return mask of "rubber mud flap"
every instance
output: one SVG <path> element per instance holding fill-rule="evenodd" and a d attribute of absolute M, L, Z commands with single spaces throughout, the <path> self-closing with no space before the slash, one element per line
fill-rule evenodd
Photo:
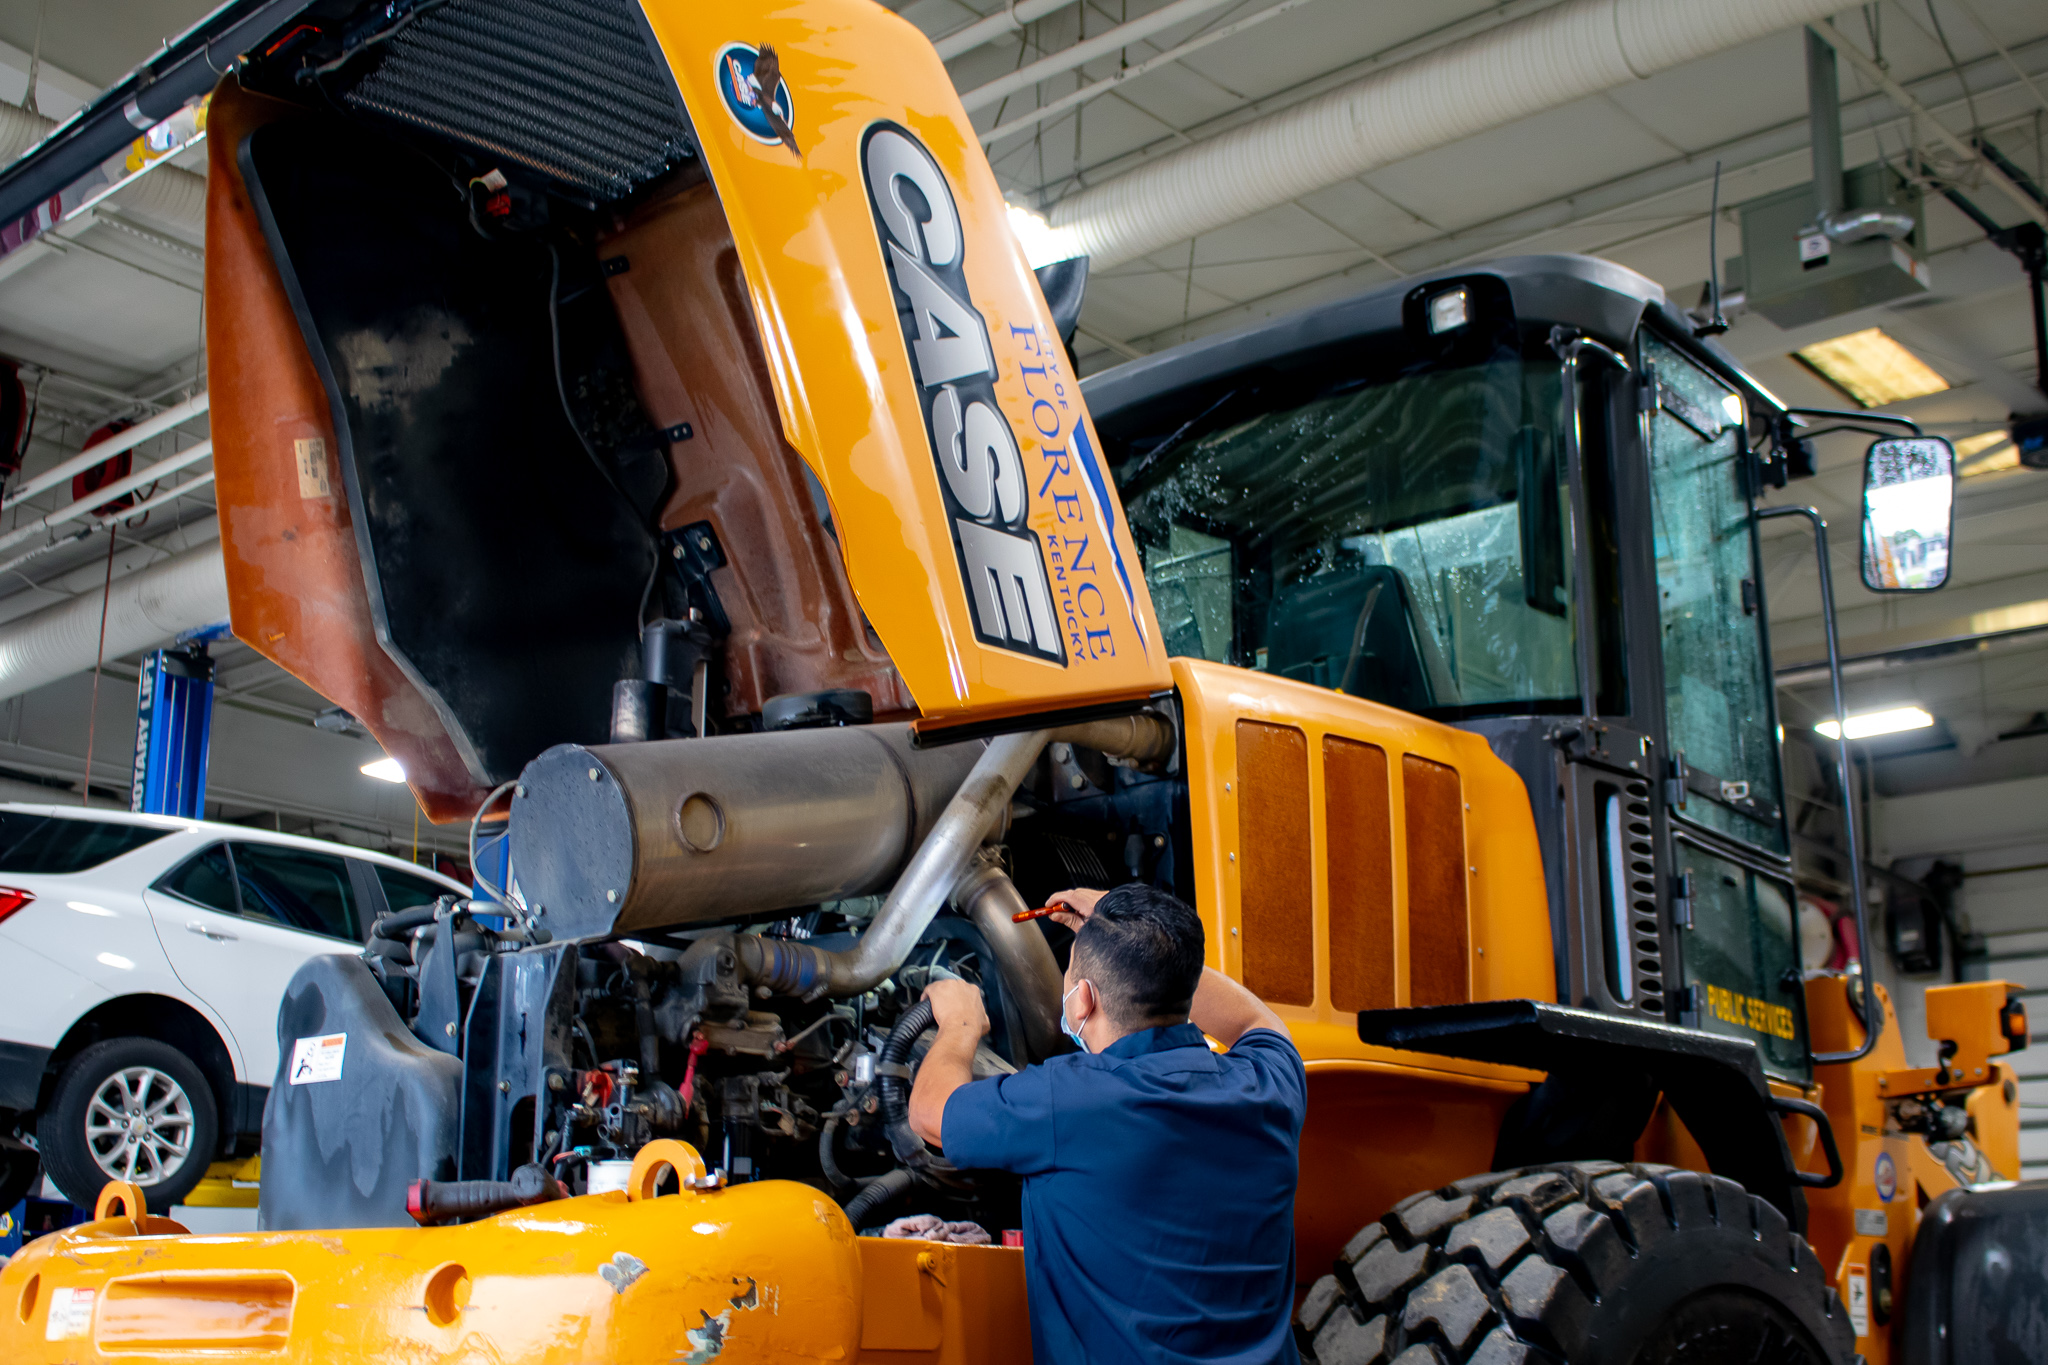
<path fill-rule="evenodd" d="M 407 1190 L 414 1180 L 450 1181 L 457 1176 L 461 1067 L 459 1059 L 427 1048 L 414 1038 L 361 958 L 336 954 L 312 957 L 296 972 L 279 1011 L 279 1068 L 265 1106 L 262 1136 L 263 1175 L 259 1197 L 259 1227 L 265 1231 L 415 1226 L 407 1211 Z M 309 1066 L 298 1042 L 328 1040 L 341 1035 L 339 1065 Z"/>

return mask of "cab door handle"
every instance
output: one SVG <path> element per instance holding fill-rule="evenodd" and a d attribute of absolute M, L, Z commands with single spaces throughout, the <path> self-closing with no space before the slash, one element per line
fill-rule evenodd
<path fill-rule="evenodd" d="M 186 927 L 187 931 L 216 942 L 236 940 L 238 936 L 230 932 L 214 929 L 204 922 L 195 920 L 187 923 Z"/>

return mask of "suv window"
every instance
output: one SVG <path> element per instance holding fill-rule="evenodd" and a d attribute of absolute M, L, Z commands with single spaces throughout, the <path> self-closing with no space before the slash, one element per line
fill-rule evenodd
<path fill-rule="evenodd" d="M 271 920 L 292 928 L 345 940 L 358 940 L 360 918 L 345 859 L 338 856 L 252 842 L 237 842 L 232 849 L 243 916 Z"/>
<path fill-rule="evenodd" d="M 14 812 L 0 812 L 0 871 L 57 875 L 71 874 L 91 869 L 161 838 L 171 831 L 151 826 Z"/>
<path fill-rule="evenodd" d="M 382 886 L 390 909 L 395 912 L 418 905 L 430 903 L 449 892 L 447 888 L 436 882 L 378 864 L 369 864 Z"/>
<path fill-rule="evenodd" d="M 200 906 L 233 914 L 239 913 L 232 866 L 224 845 L 216 844 L 183 863 L 157 883 L 157 888 Z"/>

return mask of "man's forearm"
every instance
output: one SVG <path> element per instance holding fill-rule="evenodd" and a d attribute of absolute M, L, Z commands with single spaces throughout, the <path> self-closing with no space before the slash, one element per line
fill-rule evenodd
<path fill-rule="evenodd" d="M 1190 1009 L 1190 1020 L 1206 1034 L 1229 1048 L 1246 1032 L 1256 1028 L 1267 1028 L 1285 1032 L 1284 1021 L 1243 985 L 1212 968 L 1204 967 Z"/>
<path fill-rule="evenodd" d="M 910 1098 L 908 1119 L 912 1130 L 929 1143 L 942 1146 L 942 1125 L 945 1106 L 953 1091 L 973 1081 L 972 1065 L 980 1040 L 979 1032 L 966 1027 L 943 1027 L 919 1067 Z"/>

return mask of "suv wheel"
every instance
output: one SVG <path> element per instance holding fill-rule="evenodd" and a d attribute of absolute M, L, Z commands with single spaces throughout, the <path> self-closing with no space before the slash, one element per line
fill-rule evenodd
<path fill-rule="evenodd" d="M 72 1203 L 91 1209 L 103 1185 L 112 1180 L 130 1181 L 142 1187 L 152 1212 L 163 1213 L 182 1200 L 205 1177 L 218 1141 L 217 1101 L 198 1066 L 177 1049 L 154 1039 L 129 1037 L 100 1042 L 79 1053 L 65 1069 L 36 1130 L 44 1165 L 54 1183 Z"/>

